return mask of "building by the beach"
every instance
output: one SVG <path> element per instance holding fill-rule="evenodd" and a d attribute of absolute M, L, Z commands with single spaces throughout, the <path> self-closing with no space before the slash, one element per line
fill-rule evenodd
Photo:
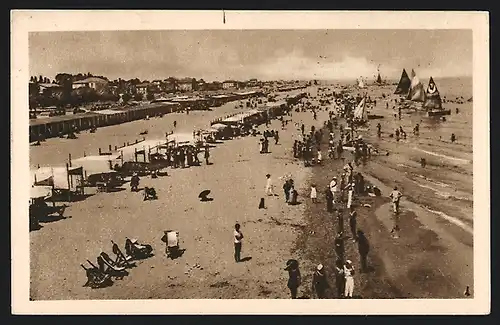
<path fill-rule="evenodd" d="M 108 81 L 104 79 L 96 77 L 90 77 L 85 79 L 73 82 L 72 87 L 74 89 L 76 89 L 84 87 L 90 88 L 96 90 L 100 90 L 104 88 L 108 85 Z"/>
<path fill-rule="evenodd" d="M 222 83 L 223 90 L 224 89 L 228 89 L 237 87 L 236 86 L 237 82 L 233 80 L 227 80 Z"/>
<path fill-rule="evenodd" d="M 143 83 L 135 86 L 136 90 L 137 93 L 139 94 L 146 95 L 148 91 L 149 84 L 147 83 Z"/>

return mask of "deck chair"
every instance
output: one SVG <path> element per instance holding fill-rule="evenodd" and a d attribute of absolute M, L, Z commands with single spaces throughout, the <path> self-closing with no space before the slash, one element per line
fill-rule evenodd
<path fill-rule="evenodd" d="M 144 190 L 144 201 L 149 200 L 154 200 L 158 199 L 158 197 L 156 191 L 153 187 L 145 187 Z"/>
<path fill-rule="evenodd" d="M 132 256 L 125 256 L 119 248 L 117 244 L 112 241 L 112 250 L 115 255 L 116 255 L 115 264 L 119 266 L 123 266 L 127 268 L 130 268 L 135 266 L 133 263 L 129 262 L 132 258 Z"/>
<path fill-rule="evenodd" d="M 82 286 L 86 287 L 97 288 L 101 288 L 112 284 L 111 276 L 108 274 L 101 272 L 98 267 L 97 267 L 87 260 L 87 262 L 92 266 L 90 267 L 86 268 L 84 264 L 80 264 L 83 269 L 85 270 L 87 278 L 87 282 Z"/>
<path fill-rule="evenodd" d="M 117 278 L 118 279 L 123 279 L 124 276 L 128 275 L 128 273 L 125 268 L 126 267 L 119 267 L 111 264 L 100 255 L 97 258 L 97 262 L 99 266 L 99 270 L 104 273 Z"/>
<path fill-rule="evenodd" d="M 133 243 L 129 238 L 127 238 L 125 244 L 125 251 L 126 255 L 131 256 L 133 260 L 143 259 L 147 258 L 153 255 L 153 250 L 152 246 L 147 244 L 143 245 L 137 243 Z"/>
<path fill-rule="evenodd" d="M 180 256 L 183 252 L 180 248 L 179 243 L 179 231 L 168 230 L 164 232 L 164 235 L 162 239 L 166 244 L 166 253 L 167 257 L 169 257 L 173 259 Z"/>
<path fill-rule="evenodd" d="M 118 264 L 118 261 L 116 260 L 111 259 L 109 255 L 107 253 L 103 252 L 102 251 L 100 255 L 106 262 L 106 263 L 112 266 L 117 268 L 124 267 L 124 266 Z"/>

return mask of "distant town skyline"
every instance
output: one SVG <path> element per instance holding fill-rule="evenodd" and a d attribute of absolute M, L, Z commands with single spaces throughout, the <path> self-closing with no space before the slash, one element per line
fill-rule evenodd
<path fill-rule="evenodd" d="M 168 77 L 191 77 L 220 81 L 229 79 L 244 80 L 255 78 L 262 80 L 290 79 L 309 80 L 349 80 L 359 78 L 369 79 L 375 78 L 379 69 L 383 79 L 398 79 L 404 67 L 409 73 L 413 68 L 421 79 L 432 76 L 436 78 L 472 76 L 472 32 L 468 30 L 243 30 L 192 30 L 188 31 L 172 30 L 167 31 L 46 32 L 29 33 L 29 65 L 30 75 L 42 75 L 53 79 L 57 73 L 90 73 L 114 79 L 121 78 L 125 79 L 138 78 L 142 80 L 164 79 Z"/>

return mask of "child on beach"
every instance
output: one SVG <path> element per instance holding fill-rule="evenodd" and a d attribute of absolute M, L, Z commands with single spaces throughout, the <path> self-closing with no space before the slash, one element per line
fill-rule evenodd
<path fill-rule="evenodd" d="M 311 190 L 310 197 L 312 201 L 312 203 L 317 203 L 317 194 L 316 185 L 314 184 L 311 185 Z"/>

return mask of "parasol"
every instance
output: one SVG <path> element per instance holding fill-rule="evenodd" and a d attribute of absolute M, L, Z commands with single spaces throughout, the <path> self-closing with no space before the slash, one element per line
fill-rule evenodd
<path fill-rule="evenodd" d="M 199 196 L 197 197 L 201 199 L 201 201 L 207 201 L 210 199 L 207 196 L 209 195 L 211 191 L 209 190 L 205 190 L 199 193 L 201 194 L 197 195 Z"/>

